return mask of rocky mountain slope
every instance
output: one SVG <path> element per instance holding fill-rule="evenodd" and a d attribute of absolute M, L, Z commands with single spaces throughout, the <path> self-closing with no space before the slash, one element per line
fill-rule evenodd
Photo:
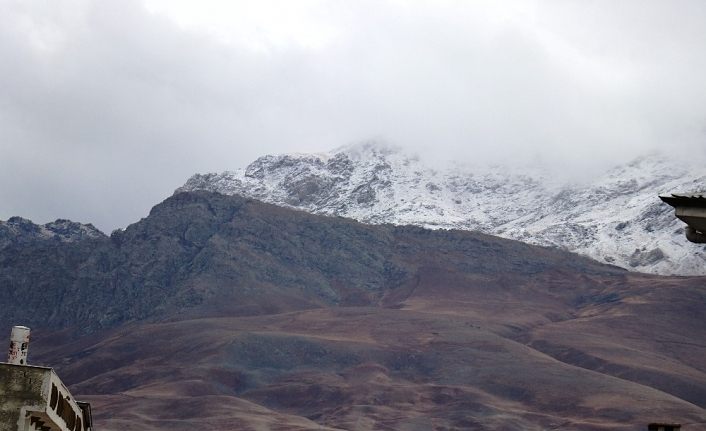
<path fill-rule="evenodd" d="M 432 232 L 421 228 L 365 225 L 349 219 L 323 217 L 280 207 L 245 198 L 201 191 L 180 193 L 155 206 L 148 217 L 112 235 L 71 242 L 53 241 L 15 242 L 0 249 L 0 304 L 15 304 L 0 315 L 0 321 L 8 324 L 19 319 L 31 325 L 69 327 L 80 323 L 84 330 L 111 327 L 128 321 L 179 316 L 256 315 L 336 305 L 394 305 L 416 286 L 419 267 L 438 267 L 441 260 L 448 271 L 482 276 L 501 273 L 518 285 L 530 283 L 529 276 L 554 271 L 622 276 L 622 270 L 565 252 L 535 247 L 478 233 L 455 231 Z"/>
<path fill-rule="evenodd" d="M 586 184 L 577 185 L 559 181 L 546 170 L 535 167 L 473 167 L 451 164 L 443 168 L 430 168 L 420 159 L 393 148 L 373 143 L 346 147 L 327 154 L 296 154 L 261 157 L 243 169 L 216 174 L 196 174 L 176 192 L 199 190 L 241 195 L 318 214 L 345 216 L 368 223 L 411 224 L 431 228 L 474 230 L 541 245 L 552 246 L 580 253 L 601 261 L 636 271 L 660 274 L 706 275 L 706 249 L 684 240 L 683 224 L 673 217 L 673 210 L 656 197 L 661 193 L 706 191 L 706 170 L 701 166 L 691 166 L 656 155 L 641 158 L 608 171 Z"/>
<path fill-rule="evenodd" d="M 478 430 L 635 430 L 652 421 L 706 424 L 706 357 L 704 352 L 706 300 L 703 277 L 668 277 L 630 272 L 554 248 L 545 248 L 474 232 L 363 224 L 347 218 L 318 216 L 241 197 L 200 191 L 176 194 L 155 207 L 145 219 L 107 237 L 68 242 L 43 240 L 11 243 L 0 250 L 0 324 L 26 324 L 34 328 L 29 363 L 53 366 L 78 398 L 93 402 L 96 430 L 184 430 L 198 428 L 257 430 L 353 429 L 365 430 L 473 429 Z"/>

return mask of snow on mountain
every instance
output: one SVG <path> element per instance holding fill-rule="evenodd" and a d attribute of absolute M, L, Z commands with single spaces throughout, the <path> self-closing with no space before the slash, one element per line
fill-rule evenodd
<path fill-rule="evenodd" d="M 41 225 L 36 224 L 29 220 L 19 217 L 12 217 L 6 221 L 0 221 L 0 249 L 5 247 L 11 243 L 44 240 L 48 240 L 64 242 L 75 242 L 80 240 L 104 237 L 105 235 L 91 224 L 83 224 L 63 219 L 57 219 L 56 221 Z"/>
<path fill-rule="evenodd" d="M 698 166 L 690 166 L 656 155 L 641 157 L 627 164 L 615 167 L 589 183 L 578 185 L 559 181 L 546 170 L 535 167 L 475 167 L 452 164 L 442 169 L 430 167 L 418 158 L 400 150 L 374 143 L 367 143 L 341 148 L 325 154 L 290 154 L 260 157 L 244 169 L 226 172 L 194 175 L 178 191 L 207 190 L 227 194 L 238 194 L 271 203 L 300 209 L 319 214 L 343 216 L 369 223 L 411 224 L 432 228 L 475 230 L 540 245 L 557 247 L 587 255 L 597 260 L 637 271 L 662 274 L 706 275 L 706 248 L 689 242 L 684 237 L 683 223 L 674 217 L 673 209 L 659 200 L 657 194 L 677 192 L 706 192 L 706 170 Z"/>

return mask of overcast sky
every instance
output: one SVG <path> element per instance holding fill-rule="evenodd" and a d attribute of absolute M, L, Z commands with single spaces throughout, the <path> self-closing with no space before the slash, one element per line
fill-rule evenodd
<path fill-rule="evenodd" d="M 255 0 L 251 1 L 179 0 L 0 0 L 0 220 L 17 214 L 44 223 L 61 217 L 91 223 L 107 232 L 138 220 L 194 173 L 236 169 L 267 153 L 322 151 L 373 138 L 423 153 L 427 149 L 460 160 L 498 161 L 506 157 L 539 158 L 569 169 L 596 169 L 658 149 L 685 154 L 706 153 L 706 1 L 567 1 L 516 1 Z"/>

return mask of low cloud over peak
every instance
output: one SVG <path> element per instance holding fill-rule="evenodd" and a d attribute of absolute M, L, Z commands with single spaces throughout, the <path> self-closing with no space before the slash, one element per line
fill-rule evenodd
<path fill-rule="evenodd" d="M 706 92 L 701 76 L 706 67 L 706 5 L 701 1 L 661 2 L 375 2 L 314 1 L 293 3 L 284 1 L 191 3 L 129 0 L 47 2 L 4 0 L 0 17 L 0 76 L 6 89 L 0 99 L 2 220 L 17 214 L 42 222 L 61 217 L 93 222 L 106 231 L 134 221 L 193 173 L 239 168 L 265 153 L 325 151 L 372 137 L 422 153 L 491 162 L 538 158 L 571 171 L 594 169 L 656 150 L 688 155 L 705 152 Z"/>

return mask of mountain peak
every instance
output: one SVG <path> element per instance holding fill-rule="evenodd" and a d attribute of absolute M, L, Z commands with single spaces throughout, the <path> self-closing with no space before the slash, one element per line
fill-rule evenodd
<path fill-rule="evenodd" d="M 367 159 L 373 157 L 386 157 L 395 154 L 401 154 L 405 151 L 403 148 L 381 140 L 369 140 L 351 144 L 350 144 L 334 149 L 330 154 L 345 154 L 355 160 Z"/>
<path fill-rule="evenodd" d="M 600 261 L 639 271 L 662 274 L 699 275 L 706 273 L 706 251 L 684 241 L 682 224 L 673 216 L 671 209 L 657 198 L 658 194 L 680 191 L 703 192 L 706 179 L 702 169 L 659 154 L 650 154 L 613 168 L 583 184 L 562 182 L 544 169 L 528 166 L 504 166 L 472 167 L 456 163 L 434 168 L 399 148 L 376 141 L 369 141 L 336 149 L 324 156 L 315 154 L 296 154 L 260 157 L 244 169 L 216 174 L 196 175 L 177 191 L 207 190 L 227 194 L 238 194 L 271 203 L 305 210 L 313 213 L 348 217 L 368 223 L 411 224 L 429 228 L 474 230 L 541 245 L 557 247 L 586 255 Z"/>
<path fill-rule="evenodd" d="M 43 225 L 36 224 L 30 220 L 15 215 L 4 222 L 0 220 L 0 249 L 12 243 L 32 241 L 43 241 L 50 240 L 64 242 L 74 242 L 89 239 L 103 238 L 106 235 L 91 224 L 84 224 L 65 219 L 58 219 L 53 222 L 47 223 Z"/>

